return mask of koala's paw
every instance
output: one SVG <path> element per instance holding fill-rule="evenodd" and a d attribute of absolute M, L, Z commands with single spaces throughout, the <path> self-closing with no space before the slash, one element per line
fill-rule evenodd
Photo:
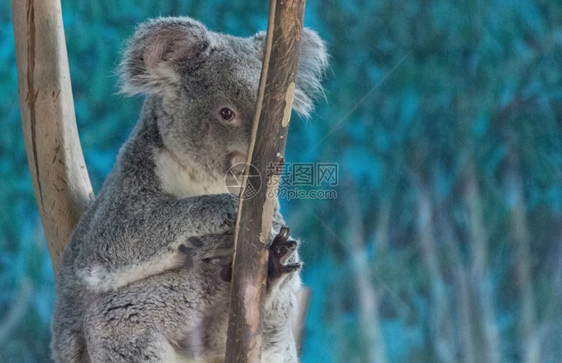
<path fill-rule="evenodd" d="M 288 262 L 294 254 L 297 249 L 298 245 L 297 241 L 291 240 L 289 238 L 289 228 L 284 225 L 273 240 L 269 248 L 268 275 L 267 284 L 268 288 L 282 277 L 300 270 L 302 266 L 301 262 L 288 263 Z M 232 267 L 230 262 L 229 264 L 224 265 L 220 273 L 221 279 L 226 282 L 230 282 L 232 277 Z"/>
<path fill-rule="evenodd" d="M 291 240 L 289 238 L 289 227 L 283 226 L 278 234 L 273 240 L 270 246 L 268 266 L 268 277 L 267 286 L 269 287 L 273 283 L 284 276 L 298 271 L 302 266 L 301 262 L 288 263 L 291 258 L 294 254 L 298 246 L 297 241 Z"/>
<path fill-rule="evenodd" d="M 185 268 L 190 268 L 192 267 L 194 263 L 194 259 L 196 258 L 196 254 L 194 249 L 189 247 L 186 245 L 180 245 L 178 249 L 181 254 L 182 258 L 183 266 Z"/>
<path fill-rule="evenodd" d="M 231 282 L 232 278 L 232 261 L 229 261 L 231 262 L 225 265 L 224 265 L 220 272 L 220 276 L 223 281 L 226 282 Z"/>
<path fill-rule="evenodd" d="M 233 252 L 233 237 L 230 233 L 226 235 L 216 235 L 206 236 L 202 238 L 194 237 L 188 238 L 186 242 L 178 247 L 183 263 L 183 267 L 188 268 L 192 267 L 197 262 L 212 263 L 214 264 L 225 259 L 231 259 Z"/>
<path fill-rule="evenodd" d="M 235 195 L 231 193 L 225 193 L 216 195 L 215 194 L 217 211 L 216 218 L 216 229 L 214 233 L 218 234 L 231 232 L 235 226 L 239 203 L 239 198 Z"/>

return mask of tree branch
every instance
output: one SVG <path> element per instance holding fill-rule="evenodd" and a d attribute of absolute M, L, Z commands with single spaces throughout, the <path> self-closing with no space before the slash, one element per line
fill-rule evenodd
<path fill-rule="evenodd" d="M 61 11 L 60 0 L 12 0 L 13 24 L 16 49 L 20 105 L 27 156 L 36 198 L 46 237 L 54 270 L 57 268 L 59 257 L 75 225 L 88 202 L 94 198 L 80 144 L 77 131 Z"/>
<path fill-rule="evenodd" d="M 272 219 L 276 198 L 271 197 L 278 187 L 280 173 L 284 160 L 285 147 L 295 87 L 295 79 L 298 61 L 298 56 L 303 28 L 304 0 L 271 0 L 265 51 L 249 155 L 249 162 L 253 168 L 253 176 L 249 176 L 250 168 L 246 168 L 236 228 L 227 345 L 225 362 L 259 362 L 261 358 L 262 328 L 262 320 L 268 260 L 268 245 L 271 233 Z M 250 199 L 248 191 L 258 191 Z M 254 176 L 256 169 L 261 176 Z"/>

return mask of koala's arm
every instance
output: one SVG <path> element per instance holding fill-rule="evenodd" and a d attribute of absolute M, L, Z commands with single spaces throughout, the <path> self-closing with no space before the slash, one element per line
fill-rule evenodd
<path fill-rule="evenodd" d="M 211 254 L 222 246 L 203 246 L 197 236 L 213 234 L 223 234 L 231 232 L 236 216 L 238 205 L 238 199 L 233 194 L 217 194 L 178 199 L 169 199 L 129 206 L 123 209 L 116 207 L 106 213 L 102 211 L 93 217 L 88 235 L 82 242 L 74 264 L 78 276 L 91 291 L 102 292 L 116 289 L 129 283 L 185 265 L 187 256 L 180 251 L 179 246 L 195 247 L 200 254 Z"/>

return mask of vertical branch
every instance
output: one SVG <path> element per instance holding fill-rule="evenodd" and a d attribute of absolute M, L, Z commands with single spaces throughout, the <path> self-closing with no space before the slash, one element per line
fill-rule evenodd
<path fill-rule="evenodd" d="M 304 0 L 271 0 L 265 52 L 249 153 L 249 160 L 252 168 L 246 168 L 241 195 L 240 206 L 236 224 L 235 245 L 230 301 L 230 311 L 225 362 L 257 362 L 261 361 L 262 322 L 268 255 L 267 245 L 271 235 L 272 220 L 276 199 L 271 197 L 277 189 L 281 170 L 284 160 L 285 147 L 295 87 L 295 80 L 301 39 L 303 28 Z M 273 174 L 271 170 L 272 163 L 277 166 Z M 247 191 L 256 192 L 250 199 Z M 248 175 L 251 169 L 253 175 Z"/>
<path fill-rule="evenodd" d="M 475 176 L 475 167 L 473 162 L 469 161 L 466 173 L 464 175 L 463 197 L 467 212 L 469 232 L 471 257 L 471 274 L 477 305 L 482 321 L 486 359 L 489 363 L 498 363 L 502 361 L 499 328 L 497 323 L 490 278 L 488 266 L 488 243 L 482 215 L 481 196 Z"/>
<path fill-rule="evenodd" d="M 524 347 L 524 356 L 523 361 L 527 363 L 537 363 L 541 361 L 540 341 L 537 326 L 536 308 L 531 269 L 531 262 L 532 256 L 529 244 L 529 234 L 526 216 L 526 208 L 524 194 L 523 184 L 520 173 L 518 156 L 513 148 L 509 157 L 509 165 L 506 178 L 508 196 L 511 208 L 510 213 L 510 225 L 511 239 L 514 245 L 516 274 L 518 286 L 521 294 L 520 333 Z"/>
<path fill-rule="evenodd" d="M 451 325 L 450 311 L 446 284 L 440 267 L 437 252 L 436 242 L 434 238 L 432 225 L 433 213 L 430 195 L 423 185 L 418 185 L 418 201 L 417 230 L 422 252 L 422 256 L 430 277 L 430 296 L 432 303 L 433 310 L 431 320 L 431 329 L 433 337 L 433 345 L 439 361 L 446 362 L 451 362 L 456 361 L 454 345 L 451 341 L 453 338 L 453 328 Z"/>
<path fill-rule="evenodd" d="M 353 267 L 353 273 L 358 299 L 359 297 L 359 317 L 360 331 L 366 354 L 366 361 L 371 362 L 386 363 L 388 360 L 386 354 L 385 344 L 380 322 L 379 311 L 379 297 L 370 279 L 368 266 L 370 266 L 364 244 L 365 242 L 363 219 L 359 210 L 360 206 L 356 193 L 354 190 L 348 190 L 349 198 L 346 199 L 347 218 L 350 233 L 351 255 Z M 382 219 L 386 218 L 383 214 Z M 379 220 L 377 225 L 382 222 Z"/>
<path fill-rule="evenodd" d="M 468 274 L 464 265 L 458 240 L 452 228 L 450 218 L 445 217 L 445 211 L 438 212 L 439 227 L 441 235 L 441 239 L 444 243 L 445 249 L 448 252 L 449 264 L 452 270 L 454 279 L 454 287 L 456 291 L 456 314 L 458 318 L 457 329 L 457 333 L 460 339 L 459 353 L 462 361 L 467 363 L 478 362 L 476 358 L 479 356 L 474 337 L 474 323 L 476 319 L 471 308 L 472 299 L 469 279 Z"/>
<path fill-rule="evenodd" d="M 560 346 L 558 337 L 562 336 L 562 317 L 560 313 L 562 310 L 562 238 L 558 237 L 552 239 L 553 247 L 552 269 L 550 285 L 551 290 L 547 297 L 546 302 L 543 306 L 542 321 L 537 329 L 540 333 L 541 343 L 541 358 L 547 362 L 556 362 L 562 354 L 562 347 Z M 555 230 L 562 230 L 560 219 L 554 219 Z"/>
<path fill-rule="evenodd" d="M 392 209 L 392 197 L 391 193 L 387 193 L 389 194 L 383 199 L 379 208 L 379 216 L 375 222 L 374 233 L 374 239 L 376 246 L 377 255 L 387 252 L 389 244 L 389 234 L 390 220 Z"/>
<path fill-rule="evenodd" d="M 27 156 L 36 198 L 50 253 L 53 267 L 56 271 L 60 254 L 66 244 L 74 226 L 88 202 L 93 199 L 93 195 L 78 136 L 74 110 L 61 10 L 60 0 L 12 0 L 13 23 L 16 49 L 20 105 Z"/>

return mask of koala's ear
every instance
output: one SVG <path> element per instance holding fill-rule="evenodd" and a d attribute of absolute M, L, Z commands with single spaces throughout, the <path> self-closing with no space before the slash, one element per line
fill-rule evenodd
<path fill-rule="evenodd" d="M 180 79 L 178 67 L 182 62 L 204 51 L 209 45 L 206 28 L 200 23 L 187 17 L 156 18 L 146 23 L 139 25 L 134 35 L 129 41 L 120 66 L 120 72 L 122 84 L 121 92 L 128 94 L 148 94 L 162 92 L 165 85 L 178 84 Z"/>
<path fill-rule="evenodd" d="M 310 114 L 314 107 L 314 101 L 320 96 L 325 95 L 321 85 L 328 63 L 328 54 L 325 44 L 315 31 L 304 27 L 301 41 L 301 45 L 298 68 L 296 78 L 296 86 L 293 105 L 294 110 L 304 117 L 309 117 Z M 263 60 L 263 56 L 266 32 L 258 32 L 253 38 L 256 55 L 260 60 Z"/>
<path fill-rule="evenodd" d="M 328 63 L 328 54 L 325 44 L 315 31 L 304 27 L 301 43 L 298 68 L 296 78 L 296 86 L 294 100 L 294 109 L 300 114 L 308 118 L 314 107 L 314 101 L 320 96 L 324 96 L 324 91 L 321 85 Z"/>

